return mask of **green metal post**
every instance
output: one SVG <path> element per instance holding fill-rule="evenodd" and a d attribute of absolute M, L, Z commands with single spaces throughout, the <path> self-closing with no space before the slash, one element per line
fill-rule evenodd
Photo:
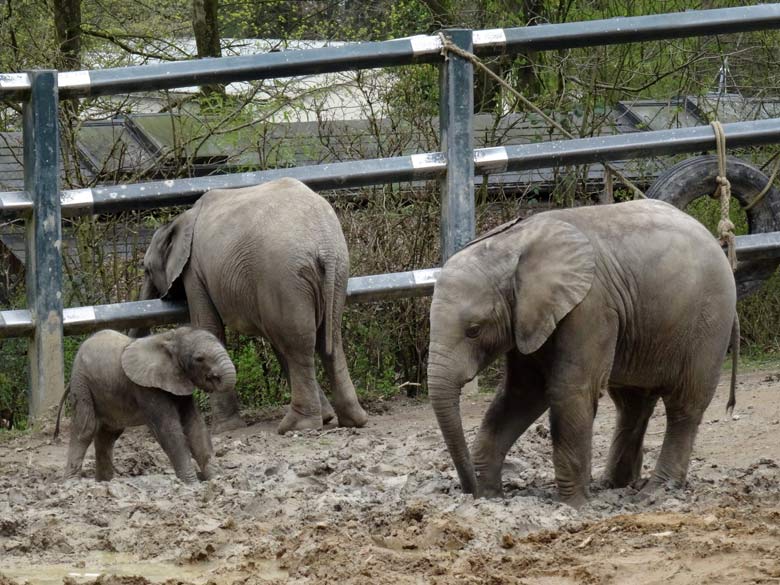
<path fill-rule="evenodd" d="M 441 230 L 442 264 L 475 236 L 474 171 L 473 132 L 474 93 L 473 66 L 471 62 L 449 52 L 440 70 L 440 147 L 447 160 L 447 170 L 440 182 L 441 198 Z M 451 29 L 444 31 L 445 36 L 461 49 L 472 52 L 472 31 L 465 29 Z"/>
<path fill-rule="evenodd" d="M 31 419 L 38 419 L 51 407 L 56 405 L 64 390 L 62 268 L 61 248 L 62 244 L 59 175 L 58 87 L 56 71 L 30 71 L 31 90 L 28 100 L 23 104 L 24 186 L 33 203 L 33 210 L 27 221 L 26 238 L 26 280 L 27 302 L 32 315 L 34 330 L 29 346 L 29 402 Z"/>

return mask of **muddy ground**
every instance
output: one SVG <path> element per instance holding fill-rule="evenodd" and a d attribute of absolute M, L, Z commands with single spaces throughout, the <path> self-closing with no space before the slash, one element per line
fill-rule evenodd
<path fill-rule="evenodd" d="M 0 583 L 92 583 L 138 585 L 150 582 L 238 584 L 313 583 L 411 584 L 416 583 L 561 584 L 630 583 L 635 584 L 780 583 L 780 453 L 780 368 L 742 374 L 735 419 L 725 420 L 726 376 L 700 430 L 687 488 L 668 492 L 649 502 L 635 502 L 633 489 L 603 490 L 594 482 L 590 504 L 578 511 L 556 502 L 550 461 L 551 447 L 546 418 L 527 431 L 509 455 L 504 474 L 507 497 L 501 501 L 477 501 L 461 494 L 428 402 L 405 399 L 374 405 L 369 426 L 358 431 L 334 428 L 285 438 L 274 434 L 276 420 L 262 420 L 246 429 L 214 438 L 222 478 L 190 487 L 176 481 L 163 453 L 143 428 L 126 432 L 115 448 L 119 478 L 100 485 L 93 480 L 94 460 L 88 455 L 83 479 L 59 482 L 68 436 L 55 445 L 39 433 L 0 442 Z M 603 398 L 595 425 L 594 478 L 599 476 L 604 464 L 615 413 L 608 398 Z M 646 438 L 645 476 L 658 455 L 664 424 L 660 405 Z M 483 393 L 463 398 L 465 420 L 471 438 L 490 397 Z"/>

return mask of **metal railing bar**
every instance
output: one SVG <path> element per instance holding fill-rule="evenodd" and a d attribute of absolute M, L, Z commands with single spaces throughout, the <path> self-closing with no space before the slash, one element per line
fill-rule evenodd
<path fill-rule="evenodd" d="M 440 39 L 436 36 L 419 35 L 402 39 L 350 44 L 342 46 L 185 61 L 87 71 L 64 72 L 59 75 L 60 98 L 71 98 L 184 87 L 208 83 L 225 83 L 442 61 Z M 531 50 L 548 50 L 752 31 L 780 27 L 780 3 L 608 19 L 517 28 L 477 30 L 473 32 L 475 54 L 482 56 Z M 27 73 L 0 74 L 0 97 L 23 99 L 31 86 Z"/>
<path fill-rule="evenodd" d="M 155 299 L 156 300 L 127 302 L 114 304 L 66 308 L 63 312 L 63 326 L 65 335 L 74 335 L 94 331 L 100 328 L 113 328 L 120 329 L 186 322 L 188 318 L 187 304 L 183 302 L 174 302 Z M 349 279 L 347 293 L 347 303 L 371 302 L 379 300 L 389 300 L 398 298 L 431 295 L 439 269 L 433 268 L 402 272 L 354 277 Z M 34 330 L 30 310 L 9 310 L 0 312 L 0 338 L 30 336 Z"/>
<path fill-rule="evenodd" d="M 120 329 L 186 322 L 188 318 L 186 303 L 157 300 L 149 300 L 106 305 L 67 308 L 63 311 L 65 335 L 72 335 L 90 332 L 105 327 Z M 353 277 L 349 279 L 347 294 L 347 304 L 366 302 L 372 302 L 431 295 L 440 267 L 403 272 Z M 780 232 L 765 233 L 736 236 L 736 253 L 740 261 L 780 257 Z M 0 311 L 0 338 L 31 336 L 33 327 L 30 311 L 24 309 Z"/>
<path fill-rule="evenodd" d="M 446 169 L 446 159 L 441 152 L 400 157 L 364 160 L 187 179 L 181 179 L 63 191 L 62 197 L 62 215 L 67 216 L 113 212 L 131 209 L 148 209 L 193 203 L 202 193 L 210 189 L 242 187 L 263 183 L 284 176 L 297 178 L 316 190 L 351 188 L 385 183 L 430 180 L 440 177 Z M 474 149 L 475 174 L 483 175 L 551 167 L 648 157 L 714 149 L 714 135 L 710 126 L 654 131 L 501 147 Z M 724 124 L 729 148 L 753 146 L 780 142 L 780 118 Z M 32 211 L 32 202 L 24 192 L 0 192 L 0 215 L 17 216 Z"/>
<path fill-rule="evenodd" d="M 474 48 L 477 55 L 483 56 L 532 50 L 536 51 L 564 49 L 699 36 L 746 32 L 780 27 L 780 4 L 764 4 L 760 5 L 691 11 L 632 17 L 619 17 L 607 19 L 504 29 L 474 31 Z"/>

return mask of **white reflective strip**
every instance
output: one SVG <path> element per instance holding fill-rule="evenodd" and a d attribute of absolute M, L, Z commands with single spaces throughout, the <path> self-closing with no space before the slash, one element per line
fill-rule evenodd
<path fill-rule="evenodd" d="M 446 168 L 446 161 L 441 153 L 427 153 L 423 154 L 415 154 L 410 156 L 412 167 L 416 169 L 423 168 L 437 167 Z"/>
<path fill-rule="evenodd" d="M 70 325 L 78 323 L 90 323 L 95 321 L 96 317 L 94 307 L 90 306 L 85 307 L 77 307 L 64 309 L 63 314 L 64 322 Z"/>
<path fill-rule="evenodd" d="M 94 198 L 92 189 L 84 188 L 85 189 L 67 190 L 62 193 L 61 203 L 63 207 L 90 207 L 94 202 Z"/>
<path fill-rule="evenodd" d="M 32 322 L 29 310 L 11 310 L 2 312 L 2 319 L 6 326 L 23 325 L 27 324 L 28 326 Z"/>
<path fill-rule="evenodd" d="M 475 164 L 480 172 L 503 172 L 507 169 L 508 155 L 505 147 L 490 147 L 476 150 L 474 156 Z"/>
<path fill-rule="evenodd" d="M 409 38 L 413 51 L 415 55 L 419 54 L 436 53 L 440 51 L 442 47 L 441 39 L 437 36 L 417 35 Z"/>
<path fill-rule="evenodd" d="M 474 46 L 495 45 L 506 45 L 506 38 L 504 29 L 488 29 L 486 30 L 482 30 L 474 31 L 472 35 L 472 41 Z"/>
<path fill-rule="evenodd" d="M 31 209 L 33 206 L 32 202 L 26 192 L 22 191 L 15 191 L 13 192 L 6 192 L 0 193 L 0 206 L 4 211 L 8 210 Z"/>
<path fill-rule="evenodd" d="M 73 71 L 69 72 L 63 72 L 58 74 L 58 86 L 60 89 L 65 88 L 81 88 L 83 87 L 88 88 L 91 84 L 91 80 L 89 71 Z"/>
<path fill-rule="evenodd" d="M 8 74 L 0 74 L 0 89 L 16 90 L 21 89 L 28 89 L 32 86 L 29 77 L 26 73 L 10 73 Z"/>
<path fill-rule="evenodd" d="M 438 276 L 441 269 L 439 268 L 432 268 L 430 269 L 416 270 L 413 272 L 414 276 L 414 282 L 418 285 L 423 284 L 434 283 Z"/>

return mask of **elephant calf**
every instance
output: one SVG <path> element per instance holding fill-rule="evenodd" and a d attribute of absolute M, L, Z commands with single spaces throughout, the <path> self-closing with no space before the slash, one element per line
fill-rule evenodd
<path fill-rule="evenodd" d="M 65 478 L 79 475 L 87 448 L 95 441 L 96 477 L 97 481 L 109 481 L 113 476 L 112 452 L 114 444 L 125 428 L 147 424 L 169 458 L 178 478 L 187 483 L 210 478 L 214 471 L 210 462 L 213 452 L 210 436 L 193 397 L 195 386 L 209 393 L 233 391 L 236 380 L 235 369 L 226 351 L 217 338 L 205 331 L 186 327 L 135 340 L 111 329 L 102 331 L 87 339 L 80 347 L 75 358 L 69 388 L 73 413 Z M 60 405 L 55 436 L 59 433 L 59 419 L 67 392 Z M 192 461 L 193 456 L 198 465 L 201 475 L 196 474 Z"/>
<path fill-rule="evenodd" d="M 606 482 L 619 488 L 639 479 L 642 463 L 642 444 L 648 421 L 659 398 L 665 403 L 667 423 L 662 449 L 650 481 L 642 489 L 649 491 L 666 482 L 684 482 L 699 423 L 716 390 L 724 357 L 731 340 L 734 360 L 729 406 L 733 405 L 738 339 L 735 283 L 731 268 L 717 241 L 699 222 L 667 203 L 649 200 L 603 206 L 549 211 L 502 226 L 477 239 L 447 261 L 436 283 L 430 314 L 431 325 L 428 377 L 430 399 L 465 492 L 500 496 L 502 461 L 517 438 L 549 408 L 556 482 L 563 500 L 575 506 L 584 503 L 591 474 L 592 426 L 601 390 L 606 387 L 617 408 L 617 422 L 607 464 Z M 501 354 L 506 356 L 505 382 L 488 409 L 475 442 L 473 466 L 463 433 L 458 402 L 461 387 Z"/>

